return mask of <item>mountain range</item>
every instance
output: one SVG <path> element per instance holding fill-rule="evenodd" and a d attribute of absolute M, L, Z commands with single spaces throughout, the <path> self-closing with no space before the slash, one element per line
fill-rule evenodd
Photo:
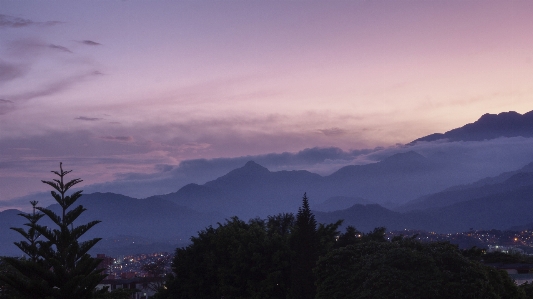
<path fill-rule="evenodd" d="M 496 114 L 485 114 L 479 118 L 476 122 L 467 124 L 461 127 L 442 133 L 436 133 L 414 140 L 412 143 L 420 141 L 427 141 L 427 142 L 445 139 L 449 141 L 478 141 L 503 137 L 515 137 L 519 136 L 526 137 L 533 137 L 533 111 L 524 114 L 520 114 L 513 111 Z"/>
<path fill-rule="evenodd" d="M 345 166 L 328 175 L 321 175 L 304 170 L 292 171 L 272 171 L 252 161 L 204 184 L 190 184 L 179 188 L 176 192 L 139 199 L 113 193 L 93 193 L 83 195 L 79 201 L 87 210 L 78 220 L 80 224 L 96 219 L 103 221 L 87 233 L 86 238 L 99 237 L 105 238 L 95 250 L 102 252 L 129 252 L 154 248 L 171 248 L 188 242 L 189 237 L 209 225 L 215 225 L 234 215 L 244 219 L 267 216 L 283 212 L 296 212 L 301 204 L 302 195 L 306 192 L 318 222 L 327 223 L 344 219 L 344 226 L 351 225 L 362 231 L 369 231 L 378 226 L 384 226 L 391 231 L 409 228 L 440 232 L 456 232 L 471 229 L 506 229 L 512 227 L 525 227 L 533 223 L 533 152 L 529 164 L 514 170 L 473 180 L 467 180 L 465 173 L 470 166 L 459 163 L 444 163 L 436 156 L 428 157 L 414 150 L 412 145 L 405 147 L 403 152 L 390 155 L 375 163 Z M 443 138 L 431 139 L 439 136 L 451 140 L 468 140 L 472 141 L 490 138 L 531 137 L 533 113 L 519 114 L 512 111 L 495 115 L 484 115 L 476 122 L 439 135 L 435 134 L 415 140 L 413 144 L 422 141 L 430 143 Z M 0 213 L 0 255 L 16 255 L 20 252 L 12 243 L 21 237 L 8 227 L 23 227 L 25 218 L 18 216 L 18 210 L 6 210 Z M 439 141 L 434 146 L 441 146 L 443 141 Z M 58 209 L 57 205 L 51 205 L 52 210 Z"/>

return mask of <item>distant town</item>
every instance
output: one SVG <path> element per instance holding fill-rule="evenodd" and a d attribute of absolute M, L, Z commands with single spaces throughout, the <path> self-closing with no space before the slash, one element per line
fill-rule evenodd
<path fill-rule="evenodd" d="M 475 246 L 479 248 L 487 249 L 488 252 L 493 251 L 500 251 L 506 253 L 510 253 L 533 254 L 533 229 L 520 231 L 503 231 L 494 229 L 490 230 L 471 230 L 466 232 L 442 234 L 420 230 L 405 229 L 401 231 L 392 231 L 387 233 L 387 239 L 392 239 L 393 237 L 402 235 L 406 237 L 416 236 L 415 238 L 421 241 L 426 242 L 448 241 L 453 244 L 457 244 L 462 249 L 467 249 Z"/>

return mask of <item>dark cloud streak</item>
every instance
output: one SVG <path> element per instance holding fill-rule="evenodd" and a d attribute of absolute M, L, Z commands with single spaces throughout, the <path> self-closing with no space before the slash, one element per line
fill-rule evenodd
<path fill-rule="evenodd" d="M 13 64 L 11 64 L 0 60 L 0 83 L 10 81 L 23 76 L 27 73 L 29 68 L 27 66 L 18 64 L 19 65 Z"/>
<path fill-rule="evenodd" d="M 19 94 L 10 96 L 2 95 L 5 98 L 7 98 L 12 101 L 22 101 L 29 100 L 35 98 L 52 95 L 53 94 L 59 93 L 73 86 L 74 85 L 83 81 L 90 77 L 95 76 L 101 73 L 94 71 L 89 73 L 81 74 L 76 76 L 72 76 L 58 81 L 48 85 L 40 89 Z"/>
<path fill-rule="evenodd" d="M 48 47 L 52 49 L 57 50 L 64 52 L 73 53 L 72 51 L 67 48 L 63 46 L 51 44 L 49 44 Z"/>
<path fill-rule="evenodd" d="M 102 136 L 101 139 L 113 141 L 126 142 L 130 142 L 134 141 L 133 137 L 131 136 Z"/>
<path fill-rule="evenodd" d="M 63 23 L 64 22 L 56 21 L 36 22 L 28 19 L 0 14 L 0 28 L 18 28 L 32 26 L 52 26 Z"/>
<path fill-rule="evenodd" d="M 84 40 L 80 42 L 86 45 L 93 46 L 97 46 L 101 45 L 100 43 L 89 40 Z"/>
<path fill-rule="evenodd" d="M 101 118 L 95 118 L 91 117 L 79 116 L 81 117 L 76 117 L 75 120 L 88 121 L 98 121 L 103 119 Z"/>

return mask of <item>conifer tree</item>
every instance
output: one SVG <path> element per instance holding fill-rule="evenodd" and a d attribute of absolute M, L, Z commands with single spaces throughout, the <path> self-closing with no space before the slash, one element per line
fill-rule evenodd
<path fill-rule="evenodd" d="M 16 246 L 27 255 L 32 263 L 36 263 L 39 258 L 37 240 L 40 236 L 40 232 L 39 234 L 33 226 L 45 215 L 41 213 L 36 213 L 36 207 L 39 201 L 29 201 L 32 206 L 32 214 L 21 213 L 17 214 L 25 218 L 30 222 L 25 225 L 29 226 L 28 232 L 23 230 L 25 229 L 19 228 L 10 228 L 20 233 L 27 241 L 15 242 Z"/>
<path fill-rule="evenodd" d="M 293 298 L 302 299 L 309 299 L 314 298 L 315 294 L 314 276 L 313 271 L 319 256 L 319 238 L 317 232 L 317 224 L 314 216 L 310 209 L 308 199 L 305 192 L 302 201 L 302 205 L 299 209 L 296 218 L 294 230 L 291 241 L 291 246 L 294 254 L 291 263 L 291 292 Z"/>
<path fill-rule="evenodd" d="M 74 221 L 86 210 L 82 205 L 69 209 L 81 196 L 82 191 L 77 191 L 70 196 L 66 195 L 67 191 L 82 180 L 78 178 L 64 183 L 64 177 L 72 171 L 64 171 L 60 162 L 60 171 L 51 171 L 60 178 L 42 182 L 56 189 L 50 192 L 62 210 L 59 216 L 48 208 L 36 207 L 37 202 L 31 202 L 34 209 L 33 214 L 21 214 L 31 222 L 25 224 L 30 227 L 27 232 L 20 228 L 11 228 L 23 235 L 28 240 L 15 243 L 22 251 L 28 255 L 29 259 L 5 258 L 6 263 L 10 264 L 16 271 L 6 274 L 3 280 L 20 294 L 22 298 L 89 299 L 95 294 L 95 288 L 105 276 L 101 273 L 104 269 L 96 269 L 101 260 L 93 258 L 87 253 L 101 238 L 96 238 L 80 243 L 79 238 L 100 221 L 92 221 L 84 225 L 74 226 Z M 54 226 L 50 228 L 37 223 L 45 215 L 52 221 Z M 38 236 L 43 236 L 43 240 L 37 240 Z M 41 212 L 36 214 L 35 209 Z"/>

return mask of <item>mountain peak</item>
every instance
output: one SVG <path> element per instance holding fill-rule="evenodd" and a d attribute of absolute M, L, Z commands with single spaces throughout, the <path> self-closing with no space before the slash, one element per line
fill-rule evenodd
<path fill-rule="evenodd" d="M 409 144 L 413 144 L 419 141 L 435 141 L 441 139 L 447 139 L 450 141 L 478 141 L 494 139 L 500 137 L 533 137 L 533 110 L 523 115 L 514 111 L 510 111 L 497 114 L 484 114 L 476 121 L 446 132 L 447 133 L 436 133 L 417 139 Z"/>
<path fill-rule="evenodd" d="M 263 168 L 267 169 L 254 161 L 251 160 L 247 162 L 244 166 L 246 168 Z"/>
<path fill-rule="evenodd" d="M 268 169 L 253 161 L 248 161 L 243 167 L 235 169 L 228 173 L 227 175 L 251 175 L 264 174 L 271 173 Z"/>

